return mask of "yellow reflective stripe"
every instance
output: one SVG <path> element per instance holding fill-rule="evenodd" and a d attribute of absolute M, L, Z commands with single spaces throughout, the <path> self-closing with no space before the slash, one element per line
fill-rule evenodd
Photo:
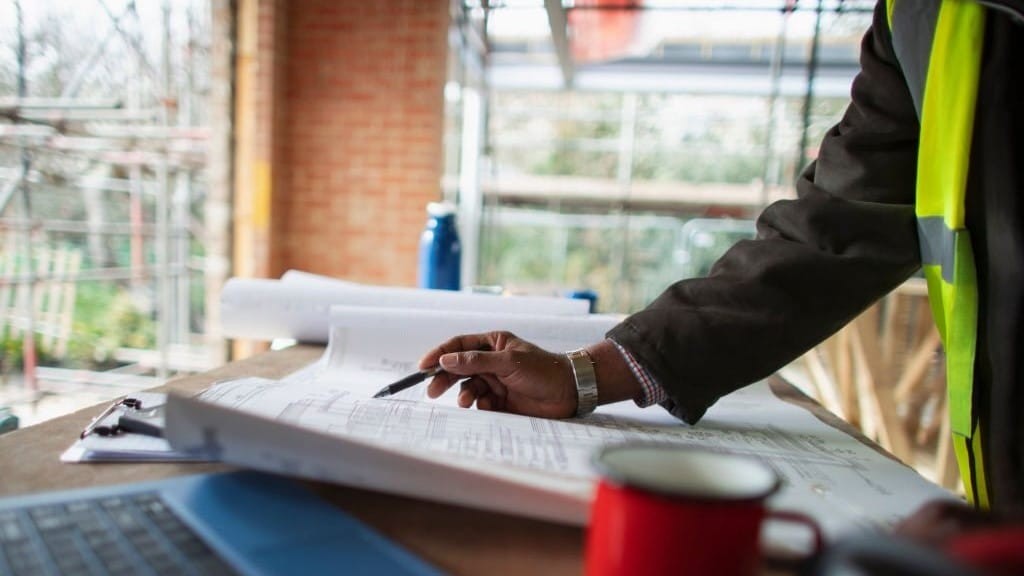
<path fill-rule="evenodd" d="M 968 443 L 968 439 L 963 436 L 953 433 L 953 446 L 965 492 L 968 502 L 972 505 L 977 506 L 977 497 L 974 490 L 973 476 L 971 472 L 970 461 L 970 447 Z"/>
<path fill-rule="evenodd" d="M 921 134 L 918 159 L 917 212 L 919 216 L 944 216 L 948 227 L 954 230 L 964 227 L 964 197 L 980 65 L 984 19 L 984 12 L 981 6 L 971 0 L 947 0 L 942 3 L 931 51 L 921 114 Z"/>
<path fill-rule="evenodd" d="M 988 483 L 986 477 L 986 465 L 983 457 L 982 428 L 978 424 L 969 437 L 954 433 L 952 437 L 954 449 L 968 502 L 974 506 L 986 510 L 990 508 L 991 496 L 988 489 Z"/>
<path fill-rule="evenodd" d="M 974 505 L 979 508 L 986 510 L 990 509 L 990 497 L 986 475 L 986 469 L 985 462 L 983 457 L 984 453 L 982 441 L 982 430 L 980 424 L 975 427 L 971 442 L 971 450 L 974 462 L 975 479 L 974 484 L 975 498 Z"/>
<path fill-rule="evenodd" d="M 946 324 L 948 331 L 946 337 L 947 386 L 950 405 L 951 431 L 970 437 L 974 427 L 973 412 L 973 386 L 977 322 L 977 304 L 978 300 L 974 260 L 970 242 L 970 236 L 966 230 L 959 230 L 955 238 L 954 282 L 952 286 L 943 282 L 944 291 L 948 285 L 951 293 L 943 295 L 944 304 L 947 308 Z"/>
<path fill-rule="evenodd" d="M 895 6 L 896 0 L 886 0 L 886 7 L 887 21 L 888 27 L 891 34 L 893 27 L 893 15 L 895 10 Z"/>

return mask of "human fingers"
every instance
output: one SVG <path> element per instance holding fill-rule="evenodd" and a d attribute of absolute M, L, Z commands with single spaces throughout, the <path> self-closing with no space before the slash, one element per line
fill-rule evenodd
<path fill-rule="evenodd" d="M 439 365 L 439 358 L 444 355 L 465 350 L 488 349 L 491 345 L 486 333 L 466 334 L 453 337 L 428 352 L 419 360 L 419 369 L 428 369 Z M 436 398 L 440 396 L 464 376 L 442 371 L 433 377 L 427 387 L 427 397 Z"/>
<path fill-rule="evenodd" d="M 464 377 L 456 375 L 441 371 L 432 378 L 428 384 L 426 391 L 428 398 L 437 398 L 446 392 L 450 387 Z"/>
<path fill-rule="evenodd" d="M 525 344 L 511 333 L 503 331 L 483 333 L 459 337 L 462 351 L 445 353 L 438 358 L 438 362 L 443 369 L 449 373 L 467 376 L 488 373 L 504 376 L 510 374 L 516 367 L 513 357 L 518 344 Z"/>
<path fill-rule="evenodd" d="M 470 350 L 488 350 L 492 349 L 493 341 L 492 333 L 476 333 L 459 335 L 449 339 L 438 346 L 430 350 L 422 356 L 419 362 L 419 368 L 424 369 L 439 365 L 439 357 L 447 354 Z"/>
<path fill-rule="evenodd" d="M 482 374 L 478 377 L 487 383 L 487 390 L 483 395 L 478 395 L 476 404 L 478 409 L 488 411 L 507 411 L 507 400 L 508 389 L 497 377 L 491 374 Z"/>
<path fill-rule="evenodd" d="M 462 381 L 461 388 L 457 398 L 458 405 L 463 408 L 469 408 L 475 401 L 486 396 L 489 392 L 488 385 L 481 377 L 473 377 Z"/>
<path fill-rule="evenodd" d="M 514 367 L 511 357 L 503 350 L 514 348 L 515 342 L 521 342 L 514 334 L 504 331 L 491 331 L 493 332 L 460 335 L 452 338 L 428 353 L 421 359 L 420 366 L 425 367 L 440 365 L 444 370 L 432 379 L 427 388 L 428 397 L 435 398 L 441 395 L 455 383 L 466 376 L 478 376 L 495 372 L 501 375 L 508 374 Z M 502 387 L 499 380 L 495 378 L 492 383 Z"/>

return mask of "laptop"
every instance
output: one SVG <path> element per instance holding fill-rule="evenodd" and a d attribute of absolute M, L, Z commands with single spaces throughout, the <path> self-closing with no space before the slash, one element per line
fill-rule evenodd
<path fill-rule="evenodd" d="M 436 575 L 442 572 L 294 481 L 258 472 L 245 471 L 216 474 L 201 474 L 156 481 L 11 497 L 0 499 L 0 574 L 23 575 L 179 574 L 184 575 L 355 574 Z"/>

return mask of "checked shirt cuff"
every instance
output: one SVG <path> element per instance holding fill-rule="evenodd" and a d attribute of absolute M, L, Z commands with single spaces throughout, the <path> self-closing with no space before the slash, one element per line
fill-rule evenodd
<path fill-rule="evenodd" d="M 647 370 L 643 368 L 631 354 L 623 347 L 613 340 L 610 340 L 615 346 L 626 361 L 630 369 L 634 376 L 641 385 L 641 389 L 633 399 L 636 405 L 642 408 L 654 405 L 668 400 L 669 396 L 662 386 L 653 378 Z"/>

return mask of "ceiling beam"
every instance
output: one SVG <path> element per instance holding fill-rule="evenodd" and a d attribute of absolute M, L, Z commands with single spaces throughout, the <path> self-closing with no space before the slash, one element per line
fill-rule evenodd
<path fill-rule="evenodd" d="M 563 79 L 565 89 L 572 89 L 574 78 L 574 67 L 571 55 L 568 36 L 567 13 L 561 0 L 545 0 L 545 5 L 552 37 Z"/>

